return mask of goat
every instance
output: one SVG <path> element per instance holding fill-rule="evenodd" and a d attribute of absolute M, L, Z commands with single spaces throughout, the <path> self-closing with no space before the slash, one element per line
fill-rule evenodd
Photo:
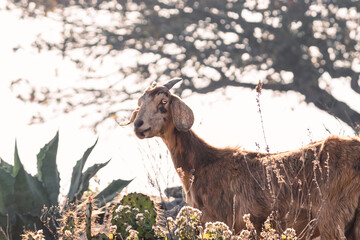
<path fill-rule="evenodd" d="M 274 225 L 277 230 L 281 231 L 288 227 L 294 228 L 300 239 L 310 239 L 319 236 L 323 239 L 360 239 L 360 219 L 358 214 L 360 191 L 360 139 L 331 136 L 324 140 L 312 143 L 297 150 L 278 153 L 265 153 L 243 150 L 239 148 L 217 148 L 210 145 L 195 134 L 191 129 L 194 122 L 193 112 L 180 98 L 169 91 L 180 79 L 173 79 L 163 86 L 148 87 L 138 101 L 138 108 L 133 112 L 129 121 L 123 125 L 134 123 L 134 131 L 138 139 L 160 137 L 169 149 L 175 168 L 180 176 L 187 199 L 188 204 L 203 211 L 202 222 L 215 221 L 221 221 L 232 227 L 236 234 L 246 227 L 242 218 L 244 214 L 250 213 L 252 221 L 257 232 L 261 231 L 263 223 L 272 212 L 274 213 Z"/>

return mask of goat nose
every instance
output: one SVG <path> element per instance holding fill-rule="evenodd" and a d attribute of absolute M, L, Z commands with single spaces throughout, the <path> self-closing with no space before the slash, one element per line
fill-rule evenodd
<path fill-rule="evenodd" d="M 134 127 L 137 128 L 141 127 L 143 124 L 144 123 L 142 119 L 137 119 L 134 123 Z"/>

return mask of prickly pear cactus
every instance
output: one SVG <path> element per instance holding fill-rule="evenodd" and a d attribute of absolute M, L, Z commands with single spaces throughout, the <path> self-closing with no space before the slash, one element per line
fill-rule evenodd
<path fill-rule="evenodd" d="M 112 218 L 112 224 L 117 226 L 116 232 L 121 235 L 122 238 L 127 238 L 130 234 L 130 230 L 134 230 L 138 232 L 139 239 L 154 239 L 154 232 L 152 228 L 156 222 L 156 214 L 155 207 L 153 201 L 147 196 L 143 194 L 136 193 L 132 193 L 125 196 L 118 205 L 114 207 Z"/>

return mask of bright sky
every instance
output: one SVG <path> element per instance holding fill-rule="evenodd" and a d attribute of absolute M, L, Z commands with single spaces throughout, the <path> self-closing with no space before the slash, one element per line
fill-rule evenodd
<path fill-rule="evenodd" d="M 99 142 L 85 168 L 95 163 L 104 162 L 111 158 L 111 163 L 98 173 L 101 189 L 114 179 L 129 179 L 136 178 L 128 190 L 149 193 L 157 193 L 149 186 L 147 172 L 153 175 L 153 171 L 161 173 L 159 177 L 163 187 L 168 181 L 170 185 L 179 184 L 166 150 L 162 142 L 156 139 L 140 140 L 135 137 L 131 127 L 100 128 L 98 135 L 87 129 L 80 128 L 83 119 L 73 114 L 63 115 L 58 118 L 49 120 L 44 124 L 28 125 L 30 118 L 38 110 L 31 105 L 19 101 L 9 89 L 11 81 L 21 78 L 27 79 L 36 86 L 54 86 L 69 85 L 80 78 L 81 74 L 72 63 L 53 52 L 38 52 L 30 47 L 39 32 L 47 32 L 49 36 L 57 37 L 57 30 L 60 26 L 54 21 L 47 19 L 36 20 L 32 19 L 20 20 L 15 12 L 5 11 L 0 3 L 0 23 L 1 36 L 0 41 L 0 113 L 0 157 L 9 162 L 13 163 L 14 143 L 17 138 L 20 157 L 26 169 L 34 175 L 36 171 L 36 155 L 41 147 L 53 138 L 57 130 L 60 129 L 60 143 L 57 161 L 61 176 L 63 192 L 67 192 L 73 166 L 87 148 L 99 137 Z M 205 95 L 192 94 L 183 100 L 193 109 L 195 116 L 194 130 L 209 143 L 217 146 L 238 145 L 250 150 L 257 150 L 256 143 L 260 144 L 262 151 L 266 151 L 256 101 L 256 94 L 254 90 L 239 88 L 228 88 Z M 272 152 L 294 149 L 305 145 L 312 140 L 319 140 L 329 135 L 326 128 L 334 134 L 353 135 L 352 131 L 347 125 L 310 105 L 305 103 L 302 95 L 293 92 L 279 93 L 264 90 L 261 96 L 261 101 L 266 137 Z M 348 97 L 347 101 L 360 102 L 359 95 L 354 94 L 339 82 L 335 82 L 338 98 Z M 16 52 L 11 50 L 18 46 L 24 47 Z M 59 76 L 54 76 L 57 70 Z"/>

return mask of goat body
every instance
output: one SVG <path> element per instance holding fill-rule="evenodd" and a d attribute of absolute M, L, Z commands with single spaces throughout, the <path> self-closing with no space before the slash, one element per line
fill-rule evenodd
<path fill-rule="evenodd" d="M 332 136 L 322 141 L 312 143 L 298 150 L 279 153 L 265 153 L 246 151 L 239 148 L 216 148 L 208 144 L 196 135 L 190 128 L 193 122 L 192 112 L 179 98 L 169 92 L 169 87 L 160 86 L 147 89 L 139 101 L 139 107 L 132 116 L 137 136 L 141 138 L 160 136 L 169 149 L 175 167 L 182 181 L 188 204 L 199 209 L 203 212 L 202 222 L 215 221 L 223 221 L 238 234 L 245 226 L 242 215 L 250 213 L 252 221 L 258 233 L 262 230 L 262 224 L 273 211 L 275 228 L 280 231 L 290 227 L 294 228 L 301 239 L 309 239 L 320 235 L 324 239 L 360 239 L 360 218 L 358 214 L 360 191 L 360 140 L 356 138 L 343 138 Z"/>
<path fill-rule="evenodd" d="M 170 151 L 175 167 L 179 172 L 190 205 L 203 211 L 203 221 L 223 221 L 238 232 L 246 226 L 242 218 L 244 214 L 250 213 L 252 221 L 258 233 L 270 213 L 275 210 L 277 229 L 294 228 L 298 234 L 305 236 L 316 236 L 320 234 L 325 239 L 343 239 L 347 230 L 348 236 L 353 228 L 360 195 L 360 141 L 356 139 L 348 139 L 336 137 L 330 137 L 325 140 L 311 144 L 295 151 L 272 154 L 246 151 L 236 148 L 215 148 L 209 145 L 197 136 L 193 131 L 179 132 L 174 128 L 172 133 L 162 137 Z"/>

